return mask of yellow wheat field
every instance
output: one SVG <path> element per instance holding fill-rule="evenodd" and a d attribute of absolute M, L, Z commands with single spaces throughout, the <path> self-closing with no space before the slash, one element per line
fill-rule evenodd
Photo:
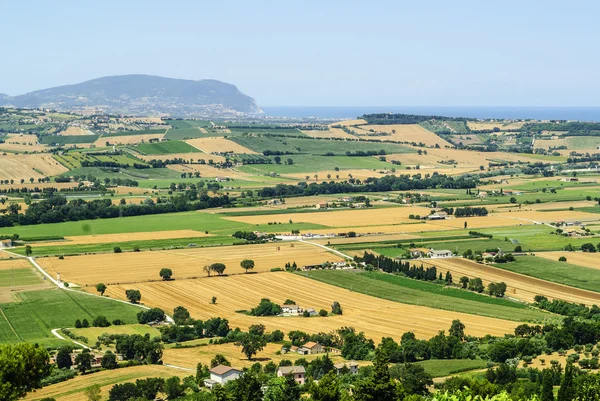
<path fill-rule="evenodd" d="M 462 276 L 466 276 L 470 278 L 477 277 L 481 278 L 485 286 L 490 282 L 505 282 L 507 286 L 506 296 L 522 300 L 531 303 L 536 295 L 543 295 L 552 299 L 561 299 L 569 302 L 580 303 L 590 305 L 598 303 L 598 293 L 575 288 L 543 280 L 482 264 L 477 263 L 463 258 L 448 258 L 444 259 L 419 260 L 426 266 L 435 266 L 443 272 L 450 271 L 453 277 L 458 278 Z"/>
<path fill-rule="evenodd" d="M 250 245 L 179 249 L 175 250 L 160 250 L 137 252 L 88 255 L 66 257 L 63 261 L 56 258 L 39 258 L 38 263 L 53 276 L 60 271 L 62 279 L 84 286 L 94 285 L 100 282 L 115 283 L 146 282 L 150 280 L 160 280 L 159 274 L 160 268 L 171 268 L 175 279 L 207 276 L 202 267 L 218 262 L 224 263 L 227 267 L 224 274 L 236 274 L 244 272 L 239 263 L 244 259 L 254 259 L 256 272 L 263 272 L 278 267 L 283 268 L 287 262 L 296 262 L 299 266 L 329 262 L 340 261 L 342 258 L 313 245 L 295 242 Z"/>
<path fill-rule="evenodd" d="M 9 260 L 0 260 L 0 271 L 4 270 L 17 269 L 32 268 L 32 266 L 27 259 L 21 258 Z M 10 257 L 11 255 L 4 253 L 0 253 L 0 257 Z"/>
<path fill-rule="evenodd" d="M 96 384 L 100 386 L 102 399 L 108 399 L 108 393 L 114 384 L 126 382 L 133 382 L 138 379 L 143 379 L 149 377 L 157 377 L 168 378 L 174 376 L 184 377 L 193 373 L 182 370 L 175 369 L 159 365 L 143 365 L 112 370 L 106 370 L 92 374 L 76 376 L 75 378 L 59 383 L 44 387 L 28 394 L 23 400 L 34 401 L 49 397 L 54 398 L 58 401 L 77 401 L 86 400 L 87 398 L 84 394 L 85 389 Z"/>
<path fill-rule="evenodd" d="M 222 137 L 208 137 L 202 138 L 189 139 L 185 141 L 192 146 L 206 153 L 226 152 L 230 152 L 242 154 L 255 154 L 257 153 L 245 147 L 227 139 Z"/>
<path fill-rule="evenodd" d="M 286 333 L 292 330 L 300 330 L 312 333 L 333 331 L 345 326 L 353 327 L 358 331 L 364 331 L 367 336 L 377 341 L 386 336 L 397 338 L 404 332 L 411 331 L 421 338 L 428 338 L 449 327 L 453 319 L 460 319 L 466 326 L 466 331 L 473 335 L 500 335 L 511 332 L 518 323 L 496 319 L 383 300 L 330 285 L 287 272 L 278 272 L 187 280 L 112 286 L 106 292 L 112 297 L 124 298 L 125 289 L 137 289 L 141 291 L 143 303 L 170 311 L 180 305 L 186 307 L 194 318 L 205 319 L 217 316 L 227 318 L 231 326 L 246 329 L 253 324 L 264 324 L 269 332 L 278 329 Z M 248 310 L 255 306 L 265 297 L 277 303 L 282 303 L 287 299 L 292 299 L 302 307 L 330 310 L 333 301 L 339 301 L 345 312 L 340 316 L 316 317 L 308 319 L 301 317 L 255 317 L 235 312 L 241 310 Z M 210 302 L 212 295 L 218 298 L 214 306 Z"/>
<path fill-rule="evenodd" d="M 337 122 L 331 125 L 349 126 L 358 125 L 362 125 L 367 124 L 367 121 L 362 119 L 358 119 L 354 120 L 345 120 Z"/>
<path fill-rule="evenodd" d="M 46 154 L 18 155 L 8 154 L 6 155 L 0 155 L 0 179 L 12 179 L 17 180 L 24 179 L 28 182 L 30 178 L 38 179 L 36 178 L 47 177 L 60 174 L 69 170 L 63 166 L 50 155 Z"/>
<path fill-rule="evenodd" d="M 72 136 L 95 135 L 92 131 L 80 127 L 70 126 L 65 130 L 60 132 L 59 135 Z"/>
<path fill-rule="evenodd" d="M 4 139 L 6 143 L 13 144 L 22 144 L 27 145 L 31 144 L 34 145 L 38 143 L 38 139 L 36 135 L 24 134 L 8 134 Z"/>
<path fill-rule="evenodd" d="M 503 131 L 511 129 L 518 129 L 522 127 L 525 123 L 524 121 L 504 122 L 498 121 L 468 121 L 467 124 L 470 129 L 475 130 L 490 130 L 496 127 Z"/>
<path fill-rule="evenodd" d="M 428 146 L 433 146 L 437 144 L 441 147 L 450 146 L 451 148 L 452 145 L 440 137 L 417 124 L 399 124 L 395 125 L 369 125 L 361 126 L 360 128 L 368 131 L 372 129 L 376 132 L 383 132 L 391 134 L 390 136 L 374 137 L 384 140 L 389 140 L 405 142 L 421 142 Z"/>
<path fill-rule="evenodd" d="M 282 174 L 282 176 L 308 182 L 339 181 L 347 181 L 350 177 L 361 180 L 372 177 L 382 177 L 391 173 L 387 170 L 380 170 L 358 169 L 342 169 L 338 171 L 332 170 L 324 170 L 308 173 L 302 173 Z M 306 178 L 308 175 L 308 181 Z"/>

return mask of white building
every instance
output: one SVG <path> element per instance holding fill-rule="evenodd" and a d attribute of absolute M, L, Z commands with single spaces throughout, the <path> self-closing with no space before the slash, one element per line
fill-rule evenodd
<path fill-rule="evenodd" d="M 228 366 L 222 365 L 218 365 L 210 370 L 210 379 L 203 380 L 206 387 L 212 389 L 216 383 L 222 385 L 228 382 L 237 379 L 241 376 L 243 372 L 234 368 Z"/>
<path fill-rule="evenodd" d="M 453 253 L 449 250 L 430 250 L 427 254 L 428 257 L 433 258 L 445 258 L 452 257 Z"/>

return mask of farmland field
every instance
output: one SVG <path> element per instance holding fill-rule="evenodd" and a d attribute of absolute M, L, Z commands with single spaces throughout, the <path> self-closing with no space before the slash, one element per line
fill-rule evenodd
<path fill-rule="evenodd" d="M 129 145 L 150 142 L 150 140 L 161 139 L 164 137 L 164 133 L 160 134 L 148 134 L 130 135 L 108 136 L 103 136 L 99 138 L 94 144 L 98 147 L 105 147 L 107 142 L 111 145 Z"/>
<path fill-rule="evenodd" d="M 149 377 L 157 377 L 168 378 L 174 376 L 188 376 L 190 372 L 171 368 L 159 365 L 143 365 L 114 370 L 107 370 L 89 375 L 79 376 L 73 379 L 63 382 L 45 387 L 28 394 L 25 400 L 30 401 L 38 401 L 44 398 L 50 397 L 54 398 L 58 401 L 79 401 L 86 398 L 84 391 L 91 386 L 96 384 L 100 386 L 102 397 L 107 398 L 109 390 L 115 383 L 133 382 L 138 379 L 143 379 Z"/>
<path fill-rule="evenodd" d="M 28 181 L 32 178 L 36 179 L 42 177 L 57 175 L 65 172 L 68 170 L 48 154 L 42 154 L 20 155 L 5 154 L 0 156 L 0 179 L 6 180 L 13 179 L 16 181 L 22 179 Z"/>
<path fill-rule="evenodd" d="M 450 146 L 452 145 L 448 142 L 417 124 L 404 124 L 400 125 L 369 125 L 361 126 L 360 128 L 368 131 L 373 130 L 376 132 L 382 132 L 390 134 L 389 136 L 377 137 L 373 137 L 378 139 L 405 142 L 423 143 L 429 146 L 433 146 L 437 144 L 441 147 Z"/>
<path fill-rule="evenodd" d="M 254 271 L 261 272 L 268 271 L 273 268 L 283 268 L 285 264 L 295 262 L 300 266 L 311 264 L 320 264 L 327 261 L 332 262 L 341 260 L 341 258 L 313 245 L 297 243 L 290 243 L 198 248 L 160 251 L 161 250 L 116 254 L 89 255 L 68 257 L 63 260 L 52 258 L 38 259 L 38 263 L 47 271 L 52 274 L 60 271 L 62 279 L 84 286 L 91 286 L 100 282 L 109 283 L 131 283 L 160 280 L 158 273 L 162 267 L 172 268 L 174 280 L 195 277 L 203 277 L 207 274 L 202 270 L 204 266 L 216 262 L 224 263 L 227 267 L 225 274 L 237 274 L 245 272 L 240 266 L 242 259 L 253 259 L 256 265 Z"/>
<path fill-rule="evenodd" d="M 143 304 L 170 310 L 179 305 L 185 306 L 195 318 L 205 319 L 216 316 L 226 317 L 232 325 L 245 329 L 253 324 L 263 323 L 269 331 L 280 329 L 286 333 L 293 329 L 314 333 L 320 331 L 329 332 L 344 326 L 351 326 L 377 340 L 384 336 L 396 337 L 406 331 L 412 331 L 420 338 L 430 337 L 442 330 L 447 330 L 453 319 L 460 319 L 466 326 L 466 332 L 475 335 L 490 333 L 497 335 L 511 332 L 518 323 L 510 321 L 399 303 L 380 299 L 336 287 L 290 273 L 280 273 L 243 274 L 226 277 L 218 277 L 189 280 L 109 286 L 107 293 L 110 297 L 123 298 L 125 289 L 133 288 L 141 291 Z M 301 307 L 330 310 L 332 301 L 338 300 L 344 309 L 344 314 L 340 316 L 306 318 L 300 317 L 254 317 L 235 312 L 255 307 L 264 296 L 279 304 L 288 298 L 294 299 Z M 212 296 L 217 296 L 217 303 L 213 306 L 209 301 Z"/>
<path fill-rule="evenodd" d="M 505 282 L 507 286 L 506 296 L 528 302 L 533 302 L 533 298 L 537 295 L 544 295 L 552 299 L 561 299 L 570 302 L 592 305 L 598 302 L 598 297 L 597 293 L 567 286 L 562 284 L 555 283 L 532 277 L 512 271 L 505 270 L 505 268 L 510 268 L 510 263 L 502 268 L 481 264 L 462 258 L 443 258 L 445 259 L 419 260 L 425 266 L 435 266 L 443 271 L 450 271 L 453 277 L 457 277 L 466 276 L 470 278 L 478 277 L 482 279 L 485 286 L 490 282 Z"/>
<path fill-rule="evenodd" d="M 435 378 L 440 377 L 445 377 L 454 374 L 471 370 L 488 368 L 488 362 L 484 360 L 455 359 L 445 360 L 440 360 L 432 359 L 418 362 L 416 364 L 424 368 L 425 371 Z"/>
<path fill-rule="evenodd" d="M 133 148 L 139 152 L 146 155 L 168 155 L 184 153 L 193 153 L 201 151 L 192 146 L 184 142 L 180 141 L 166 141 L 168 142 L 148 143 L 142 143 L 138 144 Z"/>
<path fill-rule="evenodd" d="M 184 142 L 206 153 L 221 152 L 243 153 L 248 154 L 255 154 L 257 153 L 236 143 L 227 139 L 220 137 L 209 137 L 205 138 L 191 139 Z"/>
<path fill-rule="evenodd" d="M 563 256 L 567 258 L 567 263 L 570 265 L 576 265 L 593 269 L 600 269 L 600 265 L 598 262 L 598 255 L 595 253 L 581 252 L 577 252 L 557 251 L 555 252 L 542 252 L 536 253 L 536 256 L 539 257 L 554 261 L 558 261 L 559 257 Z"/>
<path fill-rule="evenodd" d="M 140 309 L 136 307 L 75 292 L 55 289 L 24 292 L 18 294 L 19 302 L 0 304 L 0 308 L 4 315 L 0 317 L 0 342 L 16 342 L 23 341 L 40 342 L 46 344 L 54 344 L 62 342 L 50 333 L 51 329 L 66 327 L 73 327 L 76 319 L 85 319 L 91 320 L 99 315 L 105 315 L 109 320 L 120 319 L 130 323 L 136 322 L 136 315 Z"/>

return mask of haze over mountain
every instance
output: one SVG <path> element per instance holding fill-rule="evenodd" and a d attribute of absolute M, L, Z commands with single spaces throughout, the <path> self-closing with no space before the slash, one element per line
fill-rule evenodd
<path fill-rule="evenodd" d="M 241 114 L 260 113 L 261 110 L 253 98 L 242 93 L 234 85 L 215 80 L 185 80 L 146 75 L 122 75 L 99 78 L 77 84 L 61 86 L 36 91 L 16 96 L 0 95 L 0 105 L 27 108 L 50 108 L 58 110 L 75 111 L 90 109 L 99 109 L 106 112 L 139 115 L 168 115 L 178 117 L 220 116 Z"/>

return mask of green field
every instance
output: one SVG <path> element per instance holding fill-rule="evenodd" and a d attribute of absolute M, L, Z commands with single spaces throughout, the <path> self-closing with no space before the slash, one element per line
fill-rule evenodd
<path fill-rule="evenodd" d="M 347 151 L 353 152 L 360 151 L 376 151 L 385 150 L 386 154 L 405 153 L 416 153 L 413 149 L 401 145 L 390 143 L 383 143 L 360 141 L 337 141 L 331 140 L 309 139 L 270 137 L 263 137 L 237 136 L 230 139 L 241 145 L 260 153 L 266 150 L 308 154 L 323 155 L 330 152 L 336 155 L 345 155 Z"/>
<path fill-rule="evenodd" d="M 194 147 L 184 142 L 180 141 L 166 141 L 168 142 L 141 143 L 131 147 L 143 154 L 150 155 L 162 155 L 166 154 L 189 153 L 201 153 L 201 151 Z"/>
<path fill-rule="evenodd" d="M 209 136 L 208 134 L 204 134 L 197 128 L 182 128 L 180 129 L 170 129 L 164 137 L 170 140 L 180 140 L 196 138 L 205 137 Z"/>
<path fill-rule="evenodd" d="M 197 128 L 195 127 L 209 128 L 212 126 L 211 122 L 207 120 L 165 120 L 165 122 L 171 126 L 176 130 L 178 129 Z"/>
<path fill-rule="evenodd" d="M 252 229 L 253 225 L 224 219 L 217 215 L 209 213 L 192 211 L 188 212 L 174 213 L 106 219 L 88 220 L 69 222 L 0 228 L 0 235 L 4 234 L 11 235 L 16 233 L 23 237 L 34 237 L 51 235 L 62 236 L 67 236 L 120 233 L 162 231 L 188 229 L 203 231 L 208 231 L 212 234 L 230 234 L 237 230 L 247 230 Z"/>
<path fill-rule="evenodd" d="M 86 319 L 90 320 L 99 315 L 104 315 L 111 321 L 115 319 L 121 319 L 132 324 L 137 321 L 136 315 L 141 309 L 133 306 L 76 292 L 53 289 L 49 290 L 23 292 L 18 294 L 19 302 L 0 304 L 0 308 L 6 317 L 0 315 L 0 342 L 15 342 L 22 341 L 37 342 L 47 345 L 55 345 L 62 342 L 53 336 L 49 330 L 64 327 L 73 327 L 76 319 Z M 16 334 L 11 330 L 11 325 Z"/>
<path fill-rule="evenodd" d="M 475 360 L 465 359 L 438 360 L 432 359 L 416 362 L 415 364 L 424 368 L 425 372 L 429 373 L 432 377 L 445 377 L 454 374 L 467 371 L 486 368 L 488 365 L 487 361 L 479 359 Z"/>
<path fill-rule="evenodd" d="M 0 270 L 0 287 L 9 287 L 13 285 L 18 286 L 39 284 L 43 283 L 40 277 L 33 268 L 21 268 L 12 270 Z"/>
<path fill-rule="evenodd" d="M 60 145 L 73 144 L 82 144 L 93 143 L 100 137 L 95 135 L 71 135 L 73 136 L 63 135 L 58 136 L 56 135 L 44 135 L 39 139 L 40 144 L 44 144 L 51 145 L 56 144 Z"/>
<path fill-rule="evenodd" d="M 106 327 L 93 327 L 77 329 L 72 329 L 73 334 L 85 337 L 89 340 L 86 344 L 90 345 L 94 344 L 99 336 L 105 333 L 112 334 L 122 334 L 131 335 L 138 334 L 142 335 L 149 334 L 152 338 L 160 336 L 160 331 L 157 329 L 144 324 L 128 324 L 126 325 L 122 325 Z"/>
<path fill-rule="evenodd" d="M 107 134 L 103 134 L 101 138 L 107 138 L 121 136 L 135 136 L 140 135 L 159 134 L 163 134 L 168 130 L 165 128 L 158 128 L 154 129 L 151 129 L 131 131 L 120 131 L 112 132 Z"/>
<path fill-rule="evenodd" d="M 551 317 L 548 313 L 532 309 L 525 304 L 491 297 L 455 288 L 446 287 L 438 284 L 420 281 L 394 275 L 374 272 L 359 273 L 355 272 L 322 270 L 302 274 L 313 279 L 368 295 L 393 301 L 459 312 L 517 321 L 542 321 Z"/>
<path fill-rule="evenodd" d="M 497 264 L 496 267 L 534 277 L 579 288 L 597 292 L 600 292 L 600 270 L 591 268 L 584 267 L 562 262 L 554 261 L 533 256 L 519 256 L 516 262 L 503 264 Z"/>
<path fill-rule="evenodd" d="M 293 161 L 293 165 L 281 164 L 261 164 L 245 165 L 240 167 L 241 171 L 252 174 L 266 174 L 273 172 L 280 174 L 306 173 L 309 177 L 311 181 L 314 180 L 314 173 L 323 170 L 334 170 L 336 167 L 341 170 L 332 174 L 333 179 L 337 175 L 344 179 L 349 178 L 348 173 L 343 171 L 347 169 L 368 169 L 377 170 L 372 173 L 373 177 L 383 176 L 377 171 L 385 171 L 395 167 L 398 168 L 401 166 L 395 166 L 390 163 L 381 161 L 375 157 L 323 156 L 298 154 L 281 156 L 282 161 L 286 161 L 290 157 Z M 318 178 L 321 181 L 327 180 L 326 175 Z"/>
<path fill-rule="evenodd" d="M 87 162 L 91 163 L 98 162 L 105 162 L 114 163 L 131 166 L 135 164 L 140 164 L 147 165 L 147 163 L 140 159 L 136 158 L 129 154 L 108 155 L 89 155 L 83 152 L 68 152 L 70 153 L 59 155 L 54 155 L 54 158 L 64 166 L 70 169 L 70 170 L 82 167 L 82 162 Z"/>

